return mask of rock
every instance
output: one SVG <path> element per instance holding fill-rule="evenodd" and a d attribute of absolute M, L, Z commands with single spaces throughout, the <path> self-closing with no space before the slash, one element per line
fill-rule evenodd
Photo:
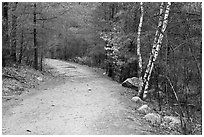
<path fill-rule="evenodd" d="M 167 127 L 171 129 L 179 128 L 181 123 L 180 119 L 178 117 L 170 116 L 164 116 L 162 120 L 162 125 Z"/>
<path fill-rule="evenodd" d="M 141 99 L 141 98 L 137 96 L 134 97 L 130 100 L 137 103 L 146 103 L 142 100 Z"/>
<path fill-rule="evenodd" d="M 28 129 L 25 131 L 30 132 L 32 131 Z"/>
<path fill-rule="evenodd" d="M 42 81 L 43 80 L 42 77 L 37 77 L 38 82 L 39 81 Z"/>
<path fill-rule="evenodd" d="M 144 104 L 146 105 L 142 105 L 140 108 L 136 109 L 141 113 L 146 114 L 150 112 L 151 110 L 152 109 L 147 106 L 149 105 Z"/>
<path fill-rule="evenodd" d="M 142 86 L 142 80 L 140 80 L 140 79 L 136 77 L 131 77 L 133 78 L 127 78 L 122 84 L 122 86 L 131 88 L 134 87 L 138 87 Z"/>
<path fill-rule="evenodd" d="M 148 113 L 150 114 L 146 114 L 144 117 L 146 120 L 150 122 L 150 123 L 155 125 L 156 124 L 157 125 L 161 123 L 161 116 L 159 114 L 155 113 Z"/>

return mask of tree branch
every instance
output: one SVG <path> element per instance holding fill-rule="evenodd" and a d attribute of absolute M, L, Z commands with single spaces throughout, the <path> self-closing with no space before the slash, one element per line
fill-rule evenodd
<path fill-rule="evenodd" d="M 65 11 L 58 15 L 53 17 L 47 18 L 43 18 L 41 15 L 42 18 L 41 19 L 39 18 L 35 20 L 40 20 L 45 21 L 54 19 L 58 18 L 58 17 L 63 15 L 70 10 L 65 10 Z"/>

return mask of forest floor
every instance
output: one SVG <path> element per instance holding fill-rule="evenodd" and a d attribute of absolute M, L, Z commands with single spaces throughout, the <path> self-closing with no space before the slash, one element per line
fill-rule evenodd
<path fill-rule="evenodd" d="M 103 71 L 99 69 L 95 69 L 74 63 L 67 62 L 51 59 L 46 59 L 45 62 L 49 68 L 53 76 L 45 77 L 42 83 L 38 86 L 29 90 L 29 92 L 25 92 L 10 99 L 2 99 L 2 134 L 18 135 L 21 134 L 25 135 L 30 134 L 40 135 L 67 134 L 93 134 L 97 134 L 114 135 L 121 134 L 125 135 L 134 134 L 138 135 L 139 134 L 145 135 L 150 134 L 167 134 L 158 131 L 156 127 L 151 126 L 143 119 L 143 115 L 137 112 L 135 103 L 130 101 L 132 97 L 133 90 L 123 87 L 118 83 L 103 75 Z"/>

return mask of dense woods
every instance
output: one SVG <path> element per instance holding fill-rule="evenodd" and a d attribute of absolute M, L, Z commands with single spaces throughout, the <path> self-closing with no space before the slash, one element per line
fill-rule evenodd
<path fill-rule="evenodd" d="M 148 97 L 158 102 L 161 111 L 167 106 L 176 109 L 184 123 L 183 130 L 183 134 L 191 134 L 193 131 L 192 124 L 201 123 L 202 99 L 202 3 L 197 2 L 175 3 L 176 2 L 169 3 L 129 2 L 111 2 L 85 3 L 81 2 L 71 3 L 42 3 L 2 2 L 2 67 L 12 64 L 24 64 L 29 65 L 38 70 L 43 70 L 43 58 L 52 58 L 73 61 L 93 67 L 99 67 L 105 70 L 107 75 L 120 83 L 128 78 L 137 77 L 144 84 L 138 89 L 134 93 L 144 100 Z M 152 90 L 153 88 L 155 92 L 147 92 Z M 191 123 L 190 127 L 185 123 Z M 166 96 L 162 97 L 161 92 Z M 145 92 L 148 96 L 143 96 Z"/>

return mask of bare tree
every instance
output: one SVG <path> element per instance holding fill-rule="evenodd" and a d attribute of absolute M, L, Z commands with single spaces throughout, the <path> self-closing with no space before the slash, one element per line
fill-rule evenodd
<path fill-rule="evenodd" d="M 7 50 L 8 46 L 8 38 L 9 40 L 8 33 L 8 2 L 3 2 L 2 15 L 3 15 L 2 18 L 3 25 L 2 26 L 3 31 L 2 40 L 2 52 L 3 50 L 2 55 L 2 66 L 4 67 L 6 64 L 6 59 L 5 55 L 6 57 L 6 52 L 8 49 Z"/>
<path fill-rule="evenodd" d="M 17 61 L 16 56 L 16 45 L 17 37 L 16 39 L 17 25 L 17 19 L 16 10 L 18 2 L 14 2 L 13 4 L 12 2 L 12 26 L 11 37 L 12 35 L 11 40 L 11 57 L 14 62 L 16 62 Z"/>
<path fill-rule="evenodd" d="M 33 40 L 34 44 L 34 64 L 33 64 L 35 69 L 38 69 L 38 52 L 37 41 L 36 34 L 37 36 L 36 25 L 36 10 L 37 6 L 36 8 L 36 3 L 34 3 L 34 8 L 33 17 L 33 21 L 34 25 L 33 32 L 34 40 L 33 38 L 34 42 Z"/>

